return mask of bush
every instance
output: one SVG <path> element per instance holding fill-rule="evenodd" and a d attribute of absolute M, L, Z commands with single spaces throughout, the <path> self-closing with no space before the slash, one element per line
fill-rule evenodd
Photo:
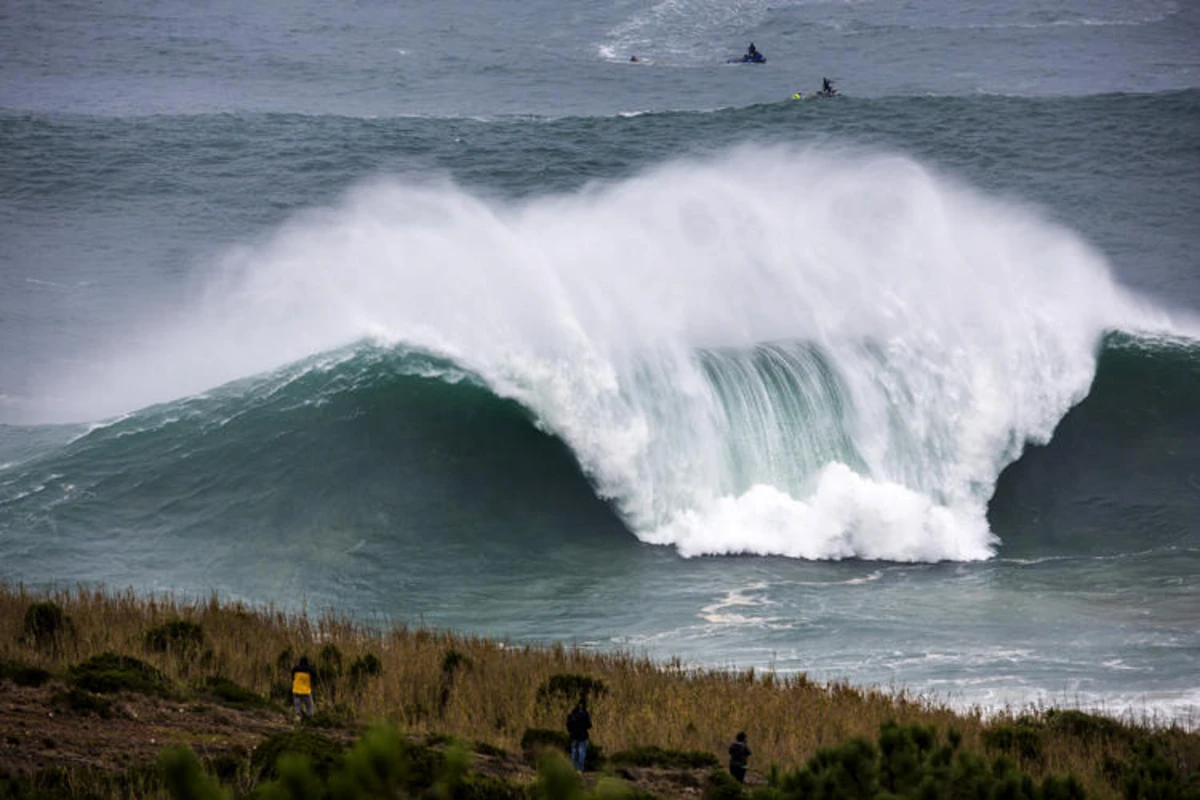
<path fill-rule="evenodd" d="M 241 686 L 228 678 L 217 676 L 212 676 L 205 679 L 198 687 L 199 691 L 215 698 L 226 706 L 243 710 L 250 710 L 258 708 L 269 708 L 273 706 L 270 701 L 258 694 Z"/>
<path fill-rule="evenodd" d="M 545 751 L 554 751 L 564 753 L 570 753 L 570 742 L 566 732 L 548 729 L 536 729 L 530 728 L 523 733 L 521 741 L 521 747 L 525 757 L 530 763 L 538 763 L 541 756 Z M 602 747 L 593 741 L 589 741 L 585 762 L 585 770 L 594 771 L 602 768 L 605 763 L 605 758 Z"/>
<path fill-rule="evenodd" d="M 343 657 L 339 648 L 332 644 L 327 644 L 322 647 L 317 656 L 315 666 L 316 678 L 320 681 L 328 683 L 340 678 L 343 673 Z"/>
<path fill-rule="evenodd" d="M 53 676 L 50 672 L 39 667 L 29 665 L 16 661 L 0 661 L 0 681 L 10 680 L 19 687 L 39 687 L 48 681 Z"/>
<path fill-rule="evenodd" d="M 143 641 L 146 648 L 151 651 L 164 653 L 169 650 L 181 653 L 198 652 L 204 646 L 204 635 L 202 627 L 198 624 L 187 620 L 177 619 L 149 629 L 143 632 Z"/>
<path fill-rule="evenodd" d="M 67 681 L 78 688 L 97 693 L 114 693 L 123 691 L 162 696 L 170 696 L 170 686 L 164 675 L 152 666 L 132 657 L 106 652 L 72 667 L 68 671 Z"/>
<path fill-rule="evenodd" d="M 279 777 L 277 764 L 279 757 L 285 753 L 292 753 L 306 757 L 320 776 L 327 776 L 332 768 L 340 764 L 343 757 L 343 748 L 341 744 L 327 736 L 312 731 L 303 730 L 299 731 L 287 731 L 271 734 L 258 745 L 251 755 L 250 762 L 250 773 L 257 780 L 269 780 Z"/>
<path fill-rule="evenodd" d="M 444 676 L 448 679 L 452 679 L 456 671 L 461 667 L 470 667 L 472 663 L 470 658 L 457 650 L 451 649 L 444 654 L 441 664 L 441 670 Z"/>
<path fill-rule="evenodd" d="M 350 666 L 349 675 L 351 686 L 356 690 L 361 689 L 369 677 L 378 676 L 382 671 L 382 665 L 379 659 L 374 654 L 368 653 L 357 658 Z"/>
<path fill-rule="evenodd" d="M 536 756 L 541 750 L 552 749 L 564 752 L 569 752 L 569 739 L 566 733 L 561 731 L 548 729 L 530 728 L 523 733 L 520 745 L 524 754 Z"/>
<path fill-rule="evenodd" d="M 302 724 L 309 727 L 324 729 L 351 728 L 355 725 L 353 716 L 340 706 L 333 709 L 323 708 L 319 710 L 311 717 L 303 717 Z"/>
<path fill-rule="evenodd" d="M 732 775 L 725 771 L 718 769 L 710 772 L 706 779 L 703 791 L 703 800 L 739 800 L 744 797 L 743 787 Z"/>
<path fill-rule="evenodd" d="M 161 752 L 158 763 L 163 782 L 174 800 L 225 800 L 231 795 L 220 786 L 217 779 L 205 772 L 195 754 L 187 747 L 168 747 Z"/>
<path fill-rule="evenodd" d="M 573 701 L 579 698 L 585 698 L 591 696 L 601 696 L 607 693 L 607 688 L 602 680 L 578 674 L 554 674 L 538 688 L 537 696 L 539 701 L 547 701 L 556 697 L 563 698 Z"/>
<path fill-rule="evenodd" d="M 53 697 L 53 702 L 64 706 L 73 712 L 82 715 L 94 714 L 104 719 L 111 719 L 114 715 L 114 709 L 112 701 L 77 688 L 73 688 L 65 692 L 57 694 Z"/>
<path fill-rule="evenodd" d="M 23 621 L 23 640 L 40 648 L 47 647 L 57 647 L 63 638 L 73 634 L 74 628 L 71 621 L 57 604 L 47 601 L 33 602 L 27 609 Z"/>
<path fill-rule="evenodd" d="M 1133 738 L 1130 731 L 1118 721 L 1107 717 L 1075 710 L 1049 709 L 1044 714 L 1045 726 L 1047 730 L 1057 732 L 1078 739 L 1087 744 L 1096 744 L 1106 740 L 1123 741 Z"/>
<path fill-rule="evenodd" d="M 774 773 L 770 796 L 775 800 L 798 800 L 802 798 L 938 798 L 947 797 L 1033 800 L 1082 800 L 1083 789 L 1074 777 L 1047 776 L 1040 785 L 1030 776 L 1019 771 L 1008 757 L 1002 756 L 989 763 L 983 755 L 959 750 L 961 738 L 951 733 L 942 744 L 934 727 L 918 725 L 900 726 L 890 722 L 881 726 L 877 747 L 863 739 L 854 739 L 840 746 L 819 749 L 804 768 L 784 774 Z M 1033 730 L 1028 724 L 1003 726 L 1006 731 L 1010 729 Z"/>
<path fill-rule="evenodd" d="M 478 754 L 486 757 L 499 758 L 509 758 L 510 754 L 502 748 L 480 741 L 475 741 L 472 746 L 473 751 Z"/>
<path fill-rule="evenodd" d="M 993 726 L 983 732 L 982 739 L 985 747 L 1003 752 L 1025 761 L 1040 762 L 1043 756 L 1043 743 L 1041 730 L 1028 722 L 1020 721 L 1016 723 L 1005 723 Z"/>
<path fill-rule="evenodd" d="M 713 753 L 705 751 L 683 751 L 663 749 L 657 746 L 643 746 L 613 754 L 608 760 L 612 765 L 646 767 L 655 767 L 667 769 L 700 769 L 720 766 L 720 761 Z"/>

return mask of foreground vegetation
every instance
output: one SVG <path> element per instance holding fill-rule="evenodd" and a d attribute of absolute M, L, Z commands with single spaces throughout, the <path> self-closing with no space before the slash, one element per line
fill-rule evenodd
<path fill-rule="evenodd" d="M 48 595 L 0 587 L 0 687 L 0 697 L 18 696 L 49 706 L 48 717 L 80 727 L 121 732 L 111 754 L 102 742 L 70 750 L 22 720 L 18 731 L 0 706 L 0 796 L 189 797 L 485 797 L 680 796 L 785 798 L 818 797 L 1200 798 L 1200 735 L 1186 730 L 1057 709 L 1023 710 L 985 719 L 980 713 L 958 713 L 920 697 L 810 682 L 803 675 L 687 669 L 626 654 L 600 654 L 562 647 L 536 648 L 403 627 L 375 631 L 332 614 L 313 619 L 212 601 L 198 603 L 79 590 Z M 582 783 L 562 757 L 565 711 L 586 692 L 595 721 L 588 773 Z M 317 719 L 297 727 L 290 722 L 290 667 L 305 653 L 316 666 Z M 721 767 L 729 740 L 746 730 L 753 753 L 747 787 L 736 784 Z M 167 713 L 208 719 L 203 733 L 162 720 Z M 154 756 L 138 760 L 137 743 Z"/>

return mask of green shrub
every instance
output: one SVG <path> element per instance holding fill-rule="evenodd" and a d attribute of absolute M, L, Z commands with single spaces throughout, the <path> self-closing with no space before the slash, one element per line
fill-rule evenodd
<path fill-rule="evenodd" d="M 657 746 L 642 746 L 613 754 L 608 760 L 612 765 L 624 766 L 655 767 L 667 769 L 700 769 L 720 766 L 720 761 L 713 753 L 705 751 L 683 751 L 664 749 Z"/>
<path fill-rule="evenodd" d="M 343 655 L 337 646 L 331 643 L 323 646 L 317 656 L 315 666 L 316 678 L 320 681 L 328 683 L 340 678 L 343 673 Z"/>
<path fill-rule="evenodd" d="M 745 796 L 742 785 L 730 774 L 723 770 L 717 769 L 710 772 L 705 781 L 702 794 L 703 800 L 740 800 Z"/>
<path fill-rule="evenodd" d="M 1088 744 L 1095 744 L 1105 741 L 1126 741 L 1133 738 L 1130 730 L 1119 722 L 1111 718 L 1070 709 L 1048 709 L 1044 715 L 1045 726 L 1047 730 L 1057 732 L 1080 740 Z"/>
<path fill-rule="evenodd" d="M 257 781 L 279 778 L 277 764 L 279 757 L 285 753 L 292 753 L 306 757 L 316 772 L 323 777 L 328 775 L 331 769 L 342 762 L 343 748 L 341 744 L 327 736 L 313 731 L 302 730 L 278 732 L 270 735 L 257 746 L 250 757 L 250 773 Z"/>
<path fill-rule="evenodd" d="M 573 674 L 554 674 L 538 688 L 537 696 L 539 701 L 547 701 L 554 698 L 563 698 L 573 702 L 578 699 L 593 696 L 601 696 L 607 693 L 607 688 L 602 680 L 588 676 Z"/>
<path fill-rule="evenodd" d="M 551 749 L 569 753 L 569 737 L 565 732 L 551 729 L 530 728 L 524 731 L 520 744 L 523 752 L 527 754 L 537 755 L 541 750 Z"/>
<path fill-rule="evenodd" d="M 151 651 L 164 653 L 169 650 L 181 653 L 197 653 L 204 645 L 204 633 L 201 625 L 187 620 L 177 619 L 145 630 L 142 635 L 144 646 Z"/>
<path fill-rule="evenodd" d="M 221 787 L 218 780 L 204 771 L 194 753 L 186 747 L 168 747 L 161 752 L 158 763 L 163 782 L 171 796 L 175 800 L 225 800 L 230 797 L 229 793 Z"/>
<path fill-rule="evenodd" d="M 57 604 L 47 601 L 33 602 L 27 609 L 23 621 L 23 640 L 40 648 L 58 646 L 62 639 L 73 634 L 74 628 L 71 621 Z"/>
<path fill-rule="evenodd" d="M 229 707 L 244 710 L 273 707 L 269 700 L 227 678 L 219 676 L 210 676 L 198 685 L 198 691 L 215 698 L 222 704 Z"/>
<path fill-rule="evenodd" d="M 538 766 L 538 778 L 534 788 L 534 796 L 542 800 L 583 800 L 583 789 L 579 776 L 564 755 L 554 750 L 547 750 L 540 756 Z"/>
<path fill-rule="evenodd" d="M 365 684 L 368 678 L 380 675 L 382 671 L 382 665 L 378 657 L 371 653 L 367 653 L 358 657 L 350 666 L 349 675 L 351 686 L 356 690 L 361 689 Z"/>
<path fill-rule="evenodd" d="M 0 661 L 0 681 L 10 680 L 19 687 L 39 687 L 47 682 L 53 676 L 50 672 L 44 669 L 17 661 Z"/>
<path fill-rule="evenodd" d="M 1026 721 L 1019 721 L 1015 723 L 1004 723 L 992 726 L 983 732 L 982 739 L 985 747 L 1003 752 L 1028 762 L 1040 762 L 1043 757 L 1043 739 L 1041 730 Z"/>
<path fill-rule="evenodd" d="M 510 758 L 509 752 L 501 748 L 482 741 L 475 741 L 472 746 L 475 753 L 486 757 L 501 758 Z"/>
<path fill-rule="evenodd" d="M 472 774 L 465 777 L 455 791 L 454 800 L 528 800 L 529 792 L 526 786 L 496 777 L 486 775 Z"/>
<path fill-rule="evenodd" d="M 332 708 L 321 708 L 311 717 L 303 717 L 302 724 L 308 727 L 323 729 L 345 729 L 355 727 L 354 716 L 348 711 L 340 706 Z"/>
<path fill-rule="evenodd" d="M 567 733 L 555 730 L 530 728 L 523 733 L 521 741 L 521 747 L 525 757 L 530 763 L 538 763 L 542 754 L 546 751 L 555 751 L 563 753 L 570 753 L 570 742 Z M 585 762 L 585 769 L 592 771 L 602 768 L 605 763 L 605 758 L 602 747 L 593 741 L 589 741 Z"/>
<path fill-rule="evenodd" d="M 243 750 L 240 755 L 233 753 L 221 753 L 205 759 L 204 764 L 206 771 L 217 777 L 222 783 L 234 783 L 248 766 L 248 762 Z"/>
<path fill-rule="evenodd" d="M 102 694 L 125 691 L 162 696 L 170 696 L 170 684 L 162 673 L 150 665 L 135 658 L 105 652 L 68 669 L 67 681 L 80 689 Z"/>
<path fill-rule="evenodd" d="M 450 649 L 444 655 L 441 662 L 441 670 L 443 675 L 448 679 L 452 679 L 456 671 L 461 667 L 470 667 L 472 663 L 470 658 L 459 651 L 455 649 Z"/>
<path fill-rule="evenodd" d="M 1181 772 L 1179 763 L 1171 758 L 1152 742 L 1146 741 L 1135 746 L 1132 757 L 1127 761 L 1118 765 L 1113 772 L 1127 800 L 1200 800 L 1200 774 L 1187 775 L 1186 766 Z"/>
<path fill-rule="evenodd" d="M 94 714 L 104 719 L 111 719 L 114 715 L 113 701 L 78 688 L 72 688 L 67 691 L 54 695 L 53 702 L 64 707 L 77 714 L 84 715 Z"/>
<path fill-rule="evenodd" d="M 989 762 L 983 754 L 960 750 L 961 737 L 952 733 L 941 743 L 935 727 L 916 724 L 903 727 L 890 722 L 881 726 L 878 747 L 862 739 L 855 739 L 836 747 L 819 749 L 803 769 L 781 774 L 772 770 L 771 789 L 758 796 L 775 800 L 799 800 L 803 798 L 880 798 L 922 800 L 941 798 L 974 798 L 998 800 L 1083 800 L 1082 785 L 1073 777 L 1048 776 L 1039 784 L 1027 774 L 1021 772 L 1006 755 Z M 1013 729 L 1034 730 L 1029 724 L 1001 726 L 1003 730 Z"/>

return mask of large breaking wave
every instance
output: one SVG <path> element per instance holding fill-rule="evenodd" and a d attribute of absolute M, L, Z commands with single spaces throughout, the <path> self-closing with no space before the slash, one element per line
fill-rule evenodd
<path fill-rule="evenodd" d="M 48 386 L 43 407 L 51 416 L 93 419 L 208 390 L 227 381 L 310 360 L 362 339 L 436 358 L 433 380 L 465 377 L 525 409 L 538 426 L 564 441 L 594 487 L 643 541 L 673 546 L 683 554 L 768 553 L 817 559 L 854 557 L 906 561 L 983 560 L 997 547 L 985 515 L 1000 472 L 1031 442 L 1046 442 L 1068 409 L 1087 394 L 1106 329 L 1174 331 L 1173 323 L 1114 284 L 1102 257 L 1078 237 L 1019 204 L 983 196 L 904 157 L 860 152 L 751 147 L 705 161 L 679 162 L 622 182 L 592 186 L 580 193 L 516 203 L 487 200 L 446 184 L 377 183 L 357 190 L 338 206 L 303 215 L 269 237 L 231 252 L 188 318 L 156 323 L 143 346 L 98 358 L 96 368 Z"/>

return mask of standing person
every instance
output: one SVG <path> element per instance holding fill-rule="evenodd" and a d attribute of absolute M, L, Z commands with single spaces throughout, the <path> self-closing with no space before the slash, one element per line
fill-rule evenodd
<path fill-rule="evenodd" d="M 580 772 L 584 771 L 586 760 L 586 755 L 589 736 L 588 732 L 592 726 L 590 715 L 586 707 L 586 698 L 581 697 L 575 708 L 567 717 L 566 724 L 570 745 L 572 764 Z"/>
<path fill-rule="evenodd" d="M 314 714 L 314 705 L 312 695 L 313 671 L 306 656 L 302 656 L 291 672 L 292 678 L 292 690 L 296 720 L 300 719 L 302 715 L 302 709 L 311 718 Z"/>
<path fill-rule="evenodd" d="M 744 783 L 745 776 L 747 769 L 747 762 L 751 752 L 746 743 L 746 736 L 745 732 L 738 732 L 735 740 L 729 747 L 730 763 L 729 768 L 732 775 L 739 783 Z"/>

